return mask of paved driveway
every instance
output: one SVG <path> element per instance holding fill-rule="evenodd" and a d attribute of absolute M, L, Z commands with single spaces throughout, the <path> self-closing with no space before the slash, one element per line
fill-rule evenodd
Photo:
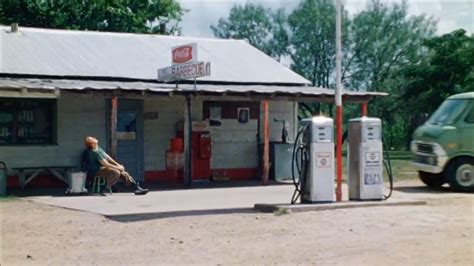
<path fill-rule="evenodd" d="M 293 185 L 279 185 L 261 186 L 254 183 L 249 186 L 243 187 L 199 188 L 194 189 L 166 190 L 151 191 L 145 196 L 136 196 L 131 193 L 116 193 L 108 197 L 96 196 L 35 196 L 26 198 L 35 202 L 54 206 L 90 212 L 108 216 L 114 216 L 140 214 L 152 214 L 164 216 L 183 216 L 189 214 L 223 213 L 237 211 L 250 211 L 256 203 L 273 204 L 288 204 L 294 189 Z M 438 191 L 422 186 L 417 179 L 396 184 L 391 200 L 414 200 L 444 197 L 459 197 L 464 194 L 452 193 L 445 193 L 448 188 L 443 188 Z M 347 200 L 348 188 L 344 183 L 343 188 L 343 200 Z"/>

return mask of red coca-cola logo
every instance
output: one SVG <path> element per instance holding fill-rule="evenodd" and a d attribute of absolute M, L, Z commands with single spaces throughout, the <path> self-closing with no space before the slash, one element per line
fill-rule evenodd
<path fill-rule="evenodd" d="M 184 63 L 188 61 L 192 60 L 193 54 L 192 56 L 192 51 L 193 47 L 191 46 L 182 46 L 177 48 L 172 51 L 172 62 L 175 63 L 179 64 L 180 63 Z"/>

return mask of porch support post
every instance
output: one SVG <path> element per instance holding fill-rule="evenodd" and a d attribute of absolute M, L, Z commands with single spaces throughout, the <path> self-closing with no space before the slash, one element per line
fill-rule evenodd
<path fill-rule="evenodd" d="M 264 101 L 263 102 L 264 113 L 263 134 L 263 155 L 262 162 L 263 160 L 262 179 L 264 185 L 265 185 L 269 183 L 269 132 L 269 118 L 268 101 L 266 100 Z"/>
<path fill-rule="evenodd" d="M 186 95 L 186 100 L 184 116 L 184 129 L 183 127 L 184 135 L 184 156 L 183 179 L 183 183 L 189 187 L 191 186 L 192 180 L 192 128 L 191 105 L 191 101 L 192 99 L 190 94 Z"/>
<path fill-rule="evenodd" d="M 110 121 L 110 151 L 113 158 L 117 158 L 117 133 L 116 135 L 117 129 L 117 119 L 118 105 L 118 101 L 117 96 L 113 96 L 111 100 Z"/>

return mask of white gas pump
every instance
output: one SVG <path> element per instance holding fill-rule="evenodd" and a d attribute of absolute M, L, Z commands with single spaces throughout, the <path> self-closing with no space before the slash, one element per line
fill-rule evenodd
<path fill-rule="evenodd" d="M 293 170 L 296 163 L 296 169 L 298 172 L 298 182 L 293 171 L 293 177 L 296 189 L 292 199 L 292 203 L 296 202 L 299 193 L 302 203 L 314 203 L 333 202 L 335 193 L 334 186 L 334 145 L 333 136 L 334 128 L 332 119 L 320 116 L 302 120 L 302 126 L 298 133 L 293 153 Z"/>
<path fill-rule="evenodd" d="M 383 190 L 383 153 L 381 120 L 378 118 L 362 117 L 349 120 L 348 143 L 349 181 L 349 200 L 380 200 L 384 199 Z"/>

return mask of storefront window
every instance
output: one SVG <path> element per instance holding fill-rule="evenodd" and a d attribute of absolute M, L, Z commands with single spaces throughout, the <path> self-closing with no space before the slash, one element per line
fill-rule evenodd
<path fill-rule="evenodd" d="M 31 145 L 54 144 L 55 140 L 55 119 L 56 101 L 49 99 L 20 99 L 0 98 L 0 145 Z"/>
<path fill-rule="evenodd" d="M 117 123 L 117 139 L 120 140 L 136 140 L 136 123 L 137 119 L 136 116 L 136 112 L 128 112 L 120 111 L 118 112 Z"/>

